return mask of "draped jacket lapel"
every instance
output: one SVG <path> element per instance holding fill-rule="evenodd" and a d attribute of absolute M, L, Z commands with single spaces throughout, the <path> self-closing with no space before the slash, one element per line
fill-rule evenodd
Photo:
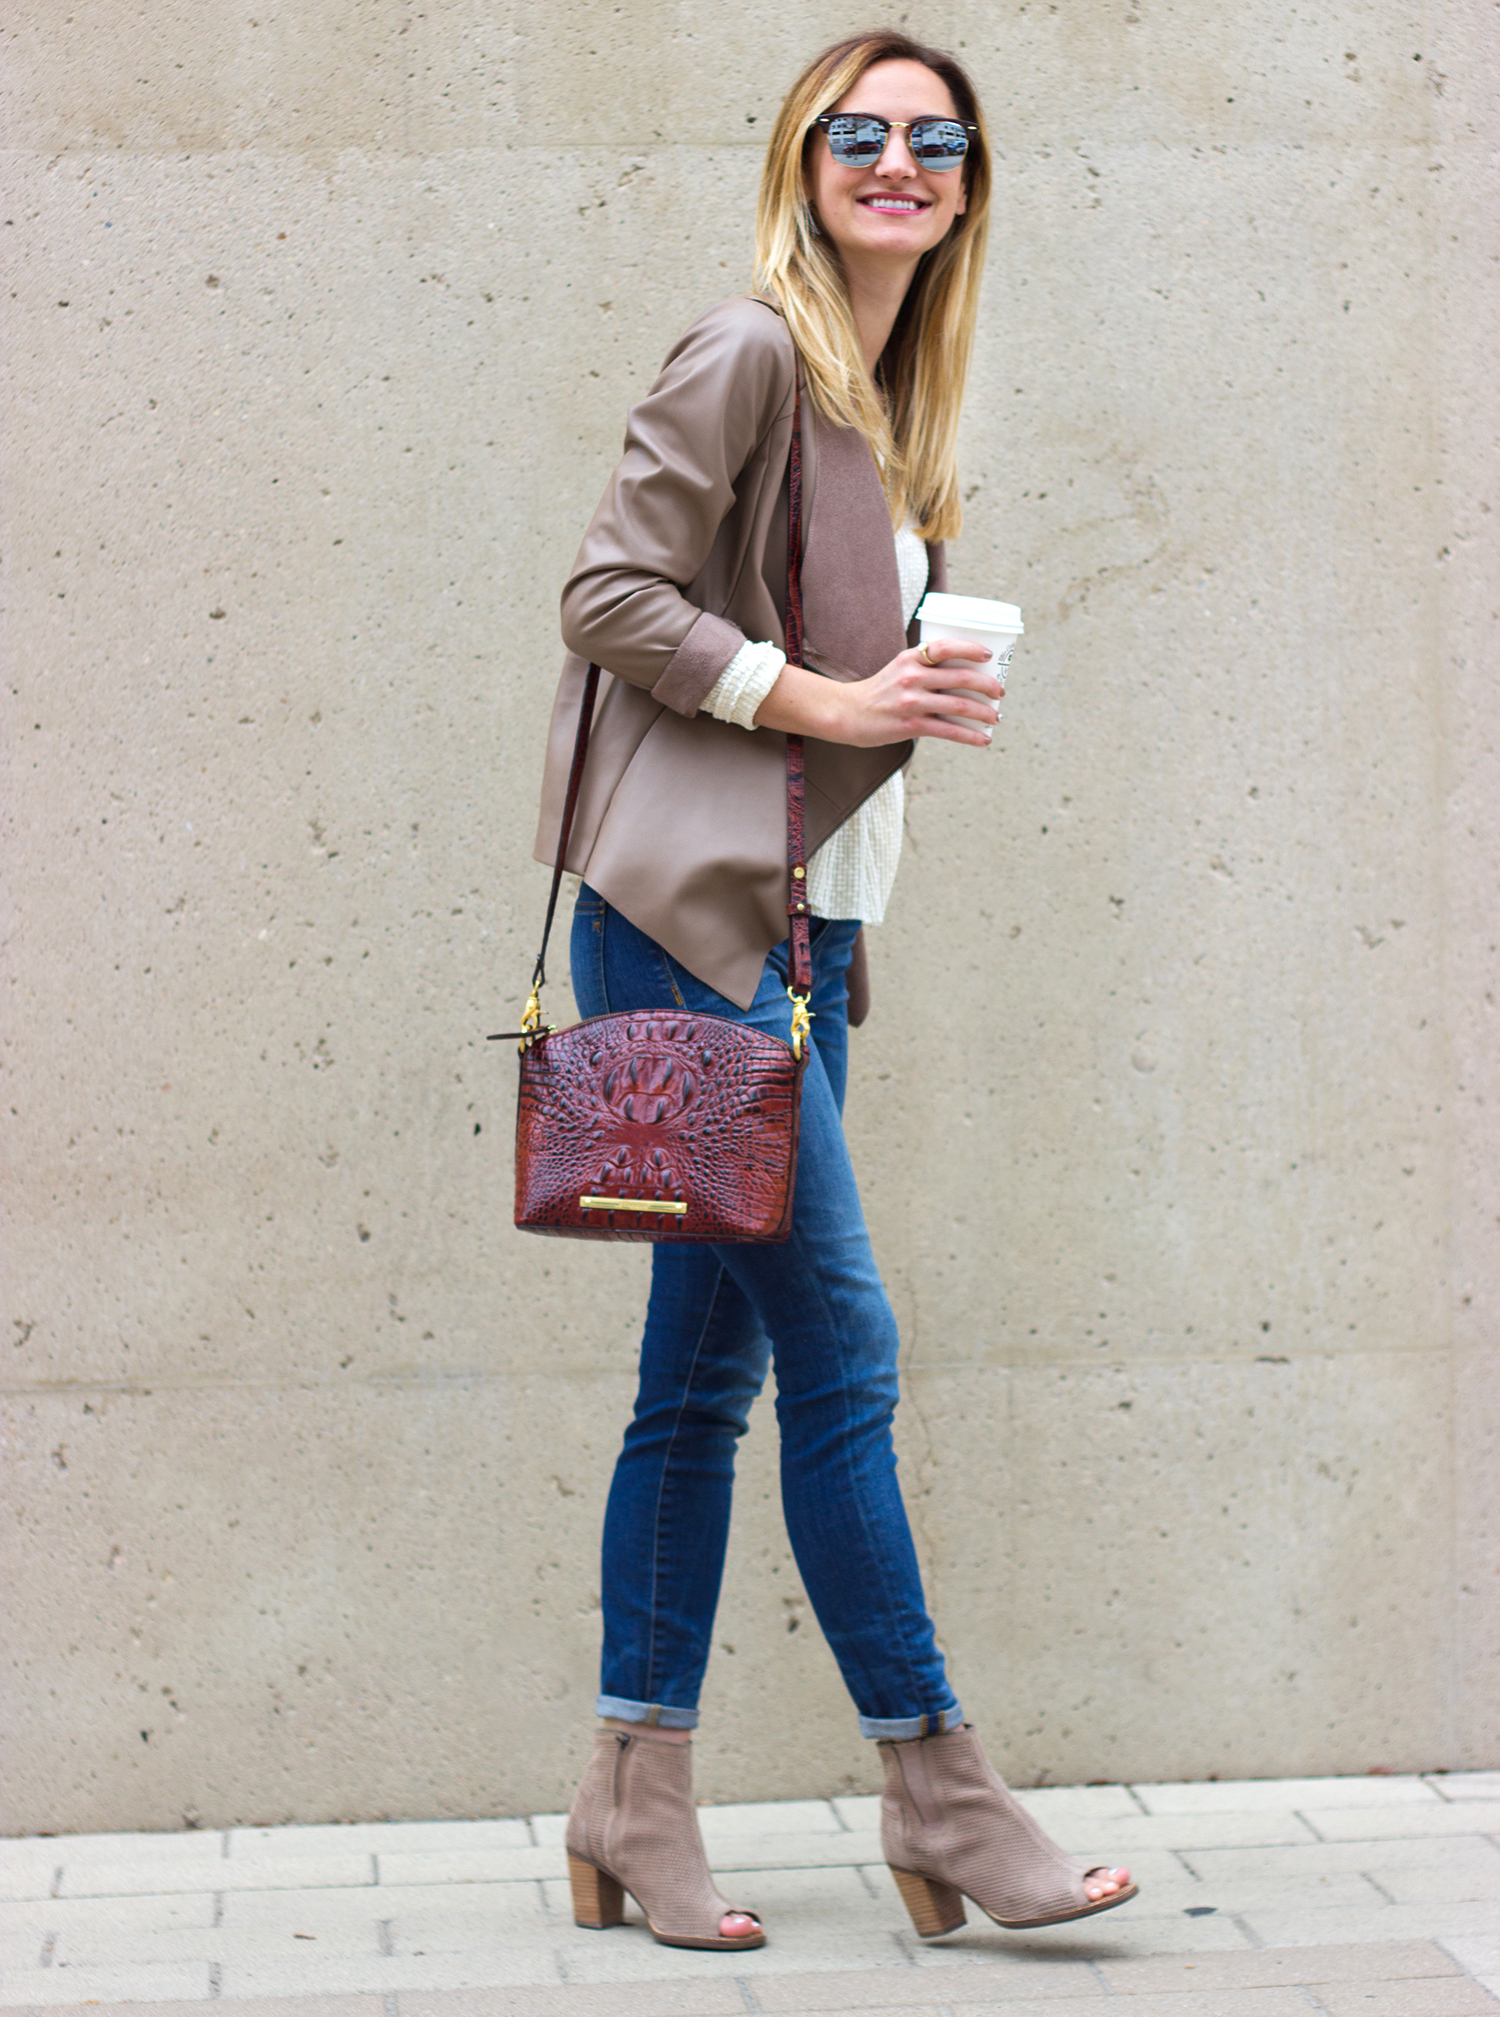
<path fill-rule="evenodd" d="M 806 651 L 809 665 L 836 678 L 857 679 L 872 676 L 904 647 L 905 636 L 890 514 L 879 472 L 867 441 L 856 430 L 839 428 L 818 414 L 813 422 L 816 439 L 816 475 L 803 546 L 802 579 Z"/>

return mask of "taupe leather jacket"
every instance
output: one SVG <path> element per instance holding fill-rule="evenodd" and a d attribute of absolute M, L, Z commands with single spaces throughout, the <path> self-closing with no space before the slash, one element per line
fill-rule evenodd
<path fill-rule="evenodd" d="M 794 344 L 779 311 L 762 300 L 740 296 L 714 305 L 677 341 L 651 391 L 629 412 L 624 453 L 593 519 L 561 597 L 562 634 L 568 650 L 553 712 L 535 857 L 553 862 L 584 674 L 591 659 L 605 670 L 567 865 L 695 975 L 743 1007 L 753 999 L 767 951 L 787 935 L 784 736 L 769 730 L 746 731 L 697 710 L 745 639 L 782 641 L 786 583 L 787 470 L 794 396 Z M 804 528 L 802 574 L 806 664 L 831 678 L 869 677 L 906 645 L 889 509 L 866 439 L 818 418 L 803 397 Z M 869 750 L 807 740 L 807 851 L 812 852 L 912 753 L 910 742 Z M 942 549 L 933 547 L 933 587 L 942 584 Z"/>

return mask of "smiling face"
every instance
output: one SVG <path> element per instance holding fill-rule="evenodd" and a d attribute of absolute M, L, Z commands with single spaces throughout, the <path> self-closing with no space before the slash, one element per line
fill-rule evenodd
<path fill-rule="evenodd" d="M 920 168 L 911 154 L 904 126 L 894 124 L 883 155 L 874 165 L 846 168 L 834 161 L 825 134 L 816 132 L 808 166 L 808 192 L 822 228 L 843 257 L 846 267 L 875 264 L 912 265 L 942 240 L 966 207 L 964 167 L 937 173 Z M 961 117 L 944 79 L 918 62 L 895 58 L 872 65 L 832 110 L 873 114 L 908 124 L 924 116 Z"/>

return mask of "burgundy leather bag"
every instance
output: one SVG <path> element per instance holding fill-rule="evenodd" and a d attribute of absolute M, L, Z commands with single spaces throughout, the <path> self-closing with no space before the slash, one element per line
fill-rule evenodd
<path fill-rule="evenodd" d="M 516 1146 L 515 1225 L 535 1233 L 614 1241 L 696 1243 L 780 1242 L 790 1234 L 812 978 L 804 828 L 803 744 L 800 736 L 786 737 L 791 1044 L 723 1017 L 682 1011 L 623 1012 L 594 1017 L 562 1030 L 541 1025 L 546 953 L 583 774 L 600 669 L 590 664 L 585 682 L 543 936 L 518 1037 L 521 1053 Z M 789 466 L 788 577 L 785 631 L 788 662 L 802 664 L 800 382 L 796 391 Z"/>

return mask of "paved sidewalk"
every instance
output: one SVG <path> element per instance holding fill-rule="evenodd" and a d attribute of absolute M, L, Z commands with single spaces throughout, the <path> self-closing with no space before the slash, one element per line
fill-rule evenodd
<path fill-rule="evenodd" d="M 971 1906 L 967 1928 L 931 1945 L 916 1940 L 880 1856 L 875 1798 L 704 1808 L 703 1830 L 724 1891 L 763 1914 L 770 1937 L 765 1949 L 728 1957 L 657 1947 L 639 1921 L 602 1933 L 573 1928 L 564 1873 L 561 1817 L 0 1841 L 0 2011 L 121 2003 L 175 2012 L 214 1998 L 260 2001 L 266 2017 L 743 2017 L 743 2013 L 899 2013 L 914 2017 L 1106 2017 L 1105 2003 L 1134 2017 L 1472 2017 L 1500 2010 L 1500 1772 L 1447 1775 L 1043 1789 L 1023 1798 L 1068 1849 L 1130 1863 L 1142 1896 L 1101 1918 L 1033 1934 L 1004 1933 Z"/>

